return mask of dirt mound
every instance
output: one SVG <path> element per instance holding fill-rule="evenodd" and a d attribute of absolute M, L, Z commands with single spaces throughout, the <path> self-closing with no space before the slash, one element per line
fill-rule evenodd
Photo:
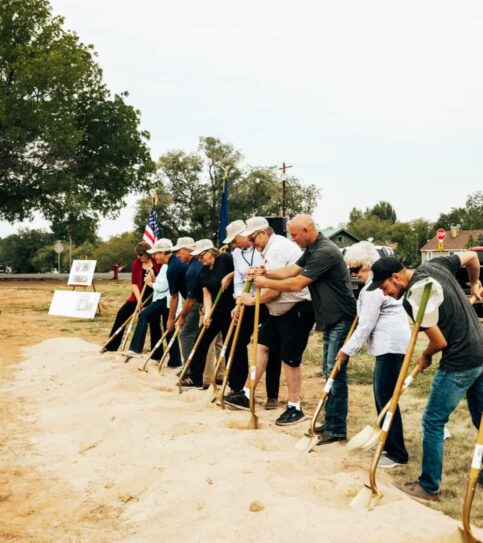
<path fill-rule="evenodd" d="M 146 375 L 137 371 L 138 359 L 122 364 L 113 353 L 99 354 L 97 346 L 78 339 L 58 338 L 48 340 L 25 350 L 26 359 L 20 364 L 16 379 L 3 387 L 2 394 L 15 395 L 24 408 L 25 434 L 22 450 L 11 446 L 7 451 L 16 469 L 38 473 L 54 485 L 39 493 L 38 500 L 57 521 L 30 531 L 32 541 L 59 541 L 194 542 L 199 541 L 290 542 L 311 541 L 338 542 L 429 542 L 456 532 L 457 522 L 404 496 L 390 485 L 387 474 L 382 473 L 377 476 L 385 498 L 374 511 L 353 511 L 347 504 L 367 479 L 370 456 L 349 456 L 338 442 L 309 454 L 298 452 L 293 446 L 307 426 L 303 424 L 283 431 L 273 425 L 274 413 L 260 409 L 261 429 L 254 431 L 241 431 L 248 422 L 249 413 L 237 411 L 224 411 L 209 402 L 207 392 L 191 390 L 180 394 L 175 386 L 175 370 L 165 369 L 163 377 L 151 369 Z M 15 503 L 13 491 L 6 494 L 0 504 L 11 502 L 10 514 Z M 3 535 L 16 539 L 14 526 Z M 50 491 L 56 499 L 47 504 Z M 56 526 L 63 535 L 54 538 Z"/>

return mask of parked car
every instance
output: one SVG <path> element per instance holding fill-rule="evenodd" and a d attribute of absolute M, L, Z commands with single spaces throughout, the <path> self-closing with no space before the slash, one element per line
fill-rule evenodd
<path fill-rule="evenodd" d="M 456 276 L 458 282 L 468 296 L 470 293 L 470 289 L 468 273 L 466 269 L 461 267 Z M 480 280 L 483 285 L 483 246 L 478 246 L 472 247 L 469 250 L 477 252 L 480 264 Z M 483 303 L 478 303 L 473 306 L 479 318 L 483 318 Z"/>

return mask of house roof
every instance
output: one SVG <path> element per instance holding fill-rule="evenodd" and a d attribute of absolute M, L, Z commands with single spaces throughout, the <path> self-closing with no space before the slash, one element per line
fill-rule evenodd
<path fill-rule="evenodd" d="M 345 233 L 348 236 L 352 238 L 357 242 L 360 240 L 354 235 L 344 228 L 326 228 L 321 230 L 322 234 L 324 234 L 326 237 L 331 238 L 341 233 Z"/>
<path fill-rule="evenodd" d="M 483 230 L 481 229 L 479 230 L 459 230 L 458 235 L 454 238 L 451 237 L 451 232 L 449 231 L 447 232 L 446 237 L 444 241 L 444 250 L 463 250 L 467 247 L 468 239 L 472 236 L 474 240 L 474 244 L 477 245 L 477 240 L 479 235 L 483 234 Z M 431 251 L 438 250 L 438 241 L 436 235 L 421 248 L 421 251 Z"/>

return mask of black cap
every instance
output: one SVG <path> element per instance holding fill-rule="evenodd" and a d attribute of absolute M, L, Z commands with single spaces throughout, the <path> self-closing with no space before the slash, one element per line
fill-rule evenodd
<path fill-rule="evenodd" d="M 382 257 L 373 263 L 371 270 L 373 274 L 373 280 L 367 290 L 371 291 L 375 290 L 381 286 L 384 281 L 392 276 L 392 274 L 400 271 L 405 267 L 394 257 L 391 256 L 387 257 Z"/>

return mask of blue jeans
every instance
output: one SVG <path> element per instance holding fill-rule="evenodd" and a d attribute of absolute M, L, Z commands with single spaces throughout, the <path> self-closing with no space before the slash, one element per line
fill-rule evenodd
<path fill-rule="evenodd" d="M 402 364 L 404 358 L 404 354 L 392 353 L 387 353 L 375 357 L 374 382 L 373 386 L 376 409 L 378 414 L 392 397 Z M 402 420 L 399 407 L 397 406 L 387 438 L 384 450 L 389 458 L 401 464 L 406 464 L 408 461 L 408 453 L 405 447 Z"/>
<path fill-rule="evenodd" d="M 444 426 L 447 422 L 451 413 L 455 410 L 465 393 L 473 424 L 478 428 L 483 410 L 483 365 L 475 368 L 462 371 L 450 371 L 438 370 L 433 381 L 430 396 L 423 417 L 423 450 L 422 471 L 419 477 L 419 483 L 428 493 L 435 493 L 439 491 L 442 474 L 444 442 Z"/>
<path fill-rule="evenodd" d="M 345 437 L 347 431 L 348 395 L 347 372 L 347 364 L 344 364 L 338 374 L 333 384 L 325 406 L 325 433 L 340 437 Z M 333 367 L 338 352 L 342 346 L 352 323 L 350 320 L 339 321 L 339 322 L 323 332 L 323 358 L 322 369 L 327 379 Z"/>

